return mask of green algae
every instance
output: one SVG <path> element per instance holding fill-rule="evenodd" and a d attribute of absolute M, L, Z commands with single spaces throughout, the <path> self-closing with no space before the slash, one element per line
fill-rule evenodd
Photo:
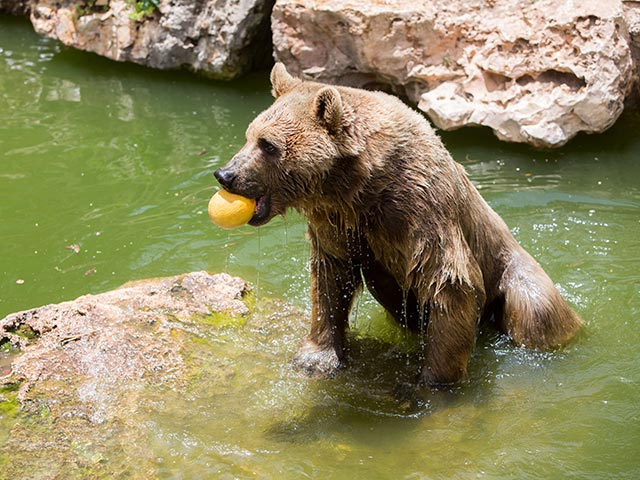
<path fill-rule="evenodd" d="M 5 466 L 13 456 L 12 451 L 4 451 L 3 445 L 5 445 L 11 434 L 12 428 L 17 422 L 20 415 L 20 404 L 18 398 L 18 387 L 13 384 L 0 385 L 0 478 L 2 478 L 2 472 Z"/>
<path fill-rule="evenodd" d="M 8 339 L 4 339 L 0 340 L 0 354 L 3 354 L 8 355 L 14 352 L 16 350 L 15 349 L 11 344 Z"/>
<path fill-rule="evenodd" d="M 17 417 L 20 410 L 20 405 L 18 400 L 16 391 L 5 387 L 0 387 L 0 420 L 5 419 L 14 419 Z"/>
<path fill-rule="evenodd" d="M 194 316 L 193 321 L 217 328 L 224 329 L 228 328 L 235 329 L 241 328 L 246 325 L 247 321 L 256 313 L 256 296 L 250 291 L 245 291 L 242 296 L 242 301 L 248 310 L 242 313 L 227 311 L 212 311 L 206 315 L 200 315 Z"/>
<path fill-rule="evenodd" d="M 39 335 L 33 328 L 26 324 L 20 323 L 16 328 L 12 329 L 8 329 L 8 332 L 13 333 L 18 336 L 30 341 L 38 337 Z"/>
<path fill-rule="evenodd" d="M 212 312 L 212 313 L 195 318 L 195 322 L 200 322 L 218 328 L 240 328 L 246 324 L 247 320 L 247 315 L 230 314 L 223 312 Z"/>

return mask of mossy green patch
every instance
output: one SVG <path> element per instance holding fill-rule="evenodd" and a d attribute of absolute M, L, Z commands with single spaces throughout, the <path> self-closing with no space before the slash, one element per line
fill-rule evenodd
<path fill-rule="evenodd" d="M 15 418 L 18 413 L 20 408 L 19 404 L 17 400 L 17 395 L 5 396 L 0 393 L 0 418 L 6 417 L 9 418 Z"/>
<path fill-rule="evenodd" d="M 10 382 L 0 386 L 0 396 L 6 393 L 10 393 L 17 392 L 19 388 L 20 384 L 19 382 Z"/>
<path fill-rule="evenodd" d="M 128 4 L 129 3 L 133 4 L 134 10 L 130 15 L 131 19 L 137 22 L 143 21 L 146 17 L 150 16 L 157 10 L 159 10 L 160 4 L 159 0 L 147 0 L 137 1 L 129 0 Z"/>
<path fill-rule="evenodd" d="M 82 1 L 76 4 L 74 11 L 75 17 L 77 18 L 94 13 L 103 13 L 109 10 L 109 5 L 97 5 L 95 0 L 85 0 L 87 1 Z"/>
<path fill-rule="evenodd" d="M 4 445 L 9 437 L 12 428 L 15 424 L 20 411 L 20 405 L 17 396 L 17 391 L 3 386 L 0 389 L 0 446 Z M 0 471 L 3 470 L 2 466 L 7 462 L 6 458 L 2 452 L 0 452 Z"/>
<path fill-rule="evenodd" d="M 212 312 L 209 314 L 195 317 L 193 321 L 200 322 L 218 328 L 231 328 L 236 329 L 244 326 L 255 311 L 256 303 L 255 295 L 251 293 L 245 293 L 242 297 L 243 302 L 249 311 L 243 314 L 232 312 Z"/>
<path fill-rule="evenodd" d="M 247 315 L 240 315 L 221 312 L 215 312 L 197 319 L 206 324 L 220 328 L 239 328 L 245 325 L 247 319 Z"/>
<path fill-rule="evenodd" d="M 20 410 L 20 405 L 17 397 L 20 384 L 17 382 L 11 382 L 0 386 L 0 419 L 7 418 L 15 418 Z"/>
<path fill-rule="evenodd" d="M 8 354 L 12 353 L 16 350 L 15 349 L 7 339 L 4 339 L 0 340 L 0 354 Z"/>
<path fill-rule="evenodd" d="M 24 338 L 28 340 L 31 340 L 38 337 L 38 333 L 29 325 L 22 323 L 16 327 L 8 330 L 9 332 Z"/>

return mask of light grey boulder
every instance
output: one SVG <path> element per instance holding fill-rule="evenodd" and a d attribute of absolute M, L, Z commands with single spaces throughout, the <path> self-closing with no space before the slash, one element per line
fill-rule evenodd
<path fill-rule="evenodd" d="M 273 0 L 211 0 L 196 2 L 189 0 L 159 0 L 159 8 L 151 10 L 146 17 L 135 12 L 134 2 L 123 0 L 98 1 L 89 9 L 84 2 L 69 0 L 32 0 L 30 7 L 30 17 L 36 32 L 57 39 L 69 46 L 88 51 L 119 61 L 129 61 L 159 69 L 172 69 L 185 68 L 202 73 L 213 78 L 226 80 L 238 77 L 256 67 L 271 62 L 271 47 L 269 21 Z"/>

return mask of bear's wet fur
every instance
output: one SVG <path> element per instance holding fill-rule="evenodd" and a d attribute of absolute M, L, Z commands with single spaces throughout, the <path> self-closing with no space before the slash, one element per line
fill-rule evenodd
<path fill-rule="evenodd" d="M 391 95 L 306 81 L 292 77 L 280 63 L 270 73 L 275 102 L 248 126 L 245 146 L 216 175 L 223 188 L 258 201 L 251 225 L 258 226 L 290 208 L 301 210 L 308 220 L 311 249 L 311 331 L 293 360 L 297 366 L 313 374 L 330 375 L 342 366 L 345 354 L 345 336 L 352 302 L 363 285 L 399 322 L 425 336 L 426 352 L 419 383 L 433 385 L 453 383 L 465 378 L 480 318 L 490 319 L 518 345 L 538 349 L 550 349 L 567 343 L 583 325 L 579 317 L 572 311 L 538 263 L 517 243 L 506 224 L 487 204 L 469 180 L 462 166 L 454 161 L 426 119 Z"/>

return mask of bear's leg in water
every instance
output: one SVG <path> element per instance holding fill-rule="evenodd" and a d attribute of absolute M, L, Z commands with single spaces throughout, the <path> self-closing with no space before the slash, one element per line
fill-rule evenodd
<path fill-rule="evenodd" d="M 427 325 L 426 334 L 427 351 L 419 383 L 425 385 L 442 385 L 454 383 L 463 379 L 467 376 L 467 365 L 474 346 L 478 322 L 481 314 L 485 299 L 485 293 L 482 284 L 471 284 L 464 282 L 448 282 L 438 286 L 429 303 L 429 320 Z"/>
<path fill-rule="evenodd" d="M 327 376 L 332 374 L 341 367 L 344 356 L 345 338 L 350 308 L 356 292 L 360 289 L 362 281 L 360 271 L 356 264 L 349 260 L 338 259 L 328 254 L 318 247 L 317 243 L 312 241 L 312 247 L 310 263 L 311 273 L 311 294 L 312 298 L 311 331 L 294 358 L 294 365 L 313 375 Z"/>

